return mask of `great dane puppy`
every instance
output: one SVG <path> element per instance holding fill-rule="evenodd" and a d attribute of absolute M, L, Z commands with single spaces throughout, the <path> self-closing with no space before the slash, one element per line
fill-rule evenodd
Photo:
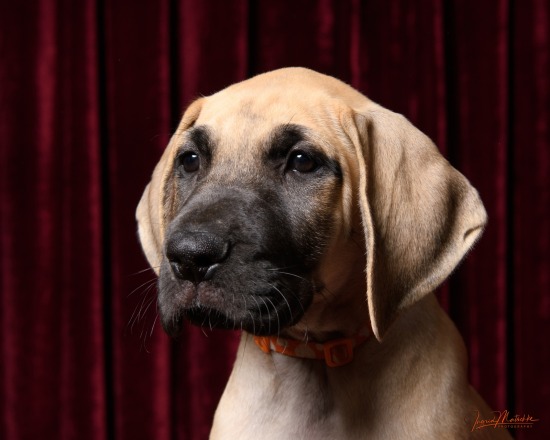
<path fill-rule="evenodd" d="M 475 188 L 444 159 L 430 140 L 401 116 L 383 108 L 339 80 L 302 68 L 287 68 L 260 75 L 192 103 L 154 171 L 137 210 L 139 234 L 146 257 L 159 276 L 158 307 L 163 327 L 170 335 L 177 336 L 185 319 L 195 324 L 243 331 L 236 363 L 216 413 L 211 439 L 422 439 L 509 438 L 505 428 L 479 428 L 494 416 L 468 383 L 466 375 L 466 351 L 459 334 L 434 297 L 433 290 L 449 275 L 482 233 L 487 216 Z"/>

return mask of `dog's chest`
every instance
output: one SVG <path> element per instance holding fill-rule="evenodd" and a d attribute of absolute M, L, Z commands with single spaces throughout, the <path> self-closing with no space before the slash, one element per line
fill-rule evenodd
<path fill-rule="evenodd" d="M 330 378 L 322 372 L 326 369 L 319 363 L 308 361 L 298 363 L 295 359 L 278 357 L 278 362 L 270 362 L 263 359 L 249 360 L 240 366 L 238 355 L 236 365 L 218 408 L 210 439 L 221 439 L 236 438 L 257 440 L 260 432 L 263 440 L 289 438 L 314 439 L 344 439 L 365 438 L 364 419 L 366 401 L 356 401 L 360 393 L 351 393 L 343 389 L 335 393 Z M 256 350 L 251 353 L 247 352 L 244 356 L 263 357 L 263 353 Z"/>

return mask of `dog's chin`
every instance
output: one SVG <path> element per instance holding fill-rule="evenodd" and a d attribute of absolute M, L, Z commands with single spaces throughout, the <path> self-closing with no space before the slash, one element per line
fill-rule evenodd
<path fill-rule="evenodd" d="M 169 336 L 176 338 L 180 336 L 184 328 L 184 322 L 187 321 L 193 325 L 208 329 L 237 330 L 242 330 L 257 336 L 267 336 L 280 334 L 284 329 L 297 323 L 303 315 L 302 310 L 286 314 L 276 310 L 268 311 L 267 309 L 262 313 L 253 313 L 249 311 L 239 318 L 238 313 L 223 313 L 212 308 L 200 306 L 185 309 L 173 316 L 161 316 L 162 327 Z"/>
<path fill-rule="evenodd" d="M 202 307 L 194 307 L 182 311 L 174 316 L 170 316 L 164 317 L 161 312 L 161 323 L 163 328 L 168 335 L 174 338 L 179 337 L 183 331 L 185 321 L 200 327 L 223 329 L 231 329 L 235 328 L 234 326 L 226 316 L 214 309 Z"/>

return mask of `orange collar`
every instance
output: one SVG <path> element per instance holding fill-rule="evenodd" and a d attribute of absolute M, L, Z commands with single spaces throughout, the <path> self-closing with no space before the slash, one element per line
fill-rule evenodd
<path fill-rule="evenodd" d="M 336 367 L 348 364 L 353 360 L 354 349 L 368 339 L 371 333 L 370 327 L 363 327 L 355 336 L 348 338 L 335 339 L 324 343 L 310 342 L 303 342 L 274 336 L 268 337 L 254 336 L 254 341 L 264 353 L 270 353 L 272 351 L 285 355 L 293 357 L 324 360 L 329 367 Z"/>

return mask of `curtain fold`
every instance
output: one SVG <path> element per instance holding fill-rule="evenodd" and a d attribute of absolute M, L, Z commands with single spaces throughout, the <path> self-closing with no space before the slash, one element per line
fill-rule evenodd
<path fill-rule="evenodd" d="M 508 221 L 506 209 L 508 197 L 509 124 L 508 90 L 510 86 L 508 64 L 511 23 L 509 2 L 499 2 L 486 10 L 476 7 L 476 2 L 457 2 L 447 6 L 446 23 L 453 32 L 447 46 L 450 50 L 448 88 L 452 95 L 452 115 L 449 119 L 449 154 L 453 163 L 468 177 L 479 192 L 488 213 L 489 222 L 480 243 L 465 262 L 455 284 L 451 283 L 452 313 L 469 347 L 471 382 L 494 408 L 506 408 L 508 404 L 506 387 L 507 375 L 506 357 L 508 348 L 506 329 L 506 308 L 508 304 L 507 271 L 514 269 L 508 266 L 507 255 L 511 250 L 507 235 Z M 485 276 L 479 276 L 481 266 Z M 493 322 L 487 326 L 488 318 Z M 485 368 L 491 363 L 492 369 Z"/>
<path fill-rule="evenodd" d="M 510 48 L 513 58 L 509 61 L 512 71 L 510 96 L 511 122 L 510 178 L 509 193 L 508 226 L 512 248 L 507 256 L 513 269 L 510 273 L 508 289 L 512 289 L 512 305 L 507 316 L 514 322 L 507 342 L 513 350 L 509 360 L 512 376 L 508 386 L 518 410 L 535 408 L 542 417 L 550 412 L 550 383 L 543 372 L 550 371 L 550 353 L 546 336 L 550 323 L 550 185 L 549 181 L 550 171 L 550 5 L 543 0 L 537 0 L 524 4 L 517 2 L 512 12 L 514 33 L 513 44 Z M 550 434 L 543 430 L 545 434 L 541 438 Z"/>
<path fill-rule="evenodd" d="M 95 4 L 89 1 L 64 5 L 63 16 L 49 2 L 41 1 L 32 5 L 2 6 L 1 79 L 1 219 L 2 302 L 1 306 L 2 374 L 2 438 L 32 438 L 41 434 L 71 438 L 85 428 L 80 438 L 103 438 L 105 434 L 105 396 L 103 295 L 102 290 L 103 266 L 98 256 L 102 251 L 102 205 L 100 201 L 100 159 Z"/>
<path fill-rule="evenodd" d="M 516 439 L 550 437 L 550 426 L 544 418 L 550 413 L 550 353 L 545 335 L 550 331 L 550 6 L 546 0 L 443 1 L 363 0 L 236 0 L 220 2 L 193 0 L 163 0 L 139 3 L 119 0 L 41 0 L 34 2 L 0 2 L 0 439 L 206 439 L 215 408 L 234 361 L 239 334 L 188 327 L 179 341 L 171 341 L 161 330 L 156 316 L 155 277 L 147 265 L 137 241 L 134 212 L 142 192 L 185 107 L 193 100 L 260 72 L 296 64 L 339 77 L 384 106 L 401 113 L 432 138 L 444 154 L 478 189 L 489 214 L 489 225 L 479 243 L 438 294 L 464 337 L 470 358 L 470 381 L 493 408 L 542 419 L 530 430 L 516 430 Z"/>

